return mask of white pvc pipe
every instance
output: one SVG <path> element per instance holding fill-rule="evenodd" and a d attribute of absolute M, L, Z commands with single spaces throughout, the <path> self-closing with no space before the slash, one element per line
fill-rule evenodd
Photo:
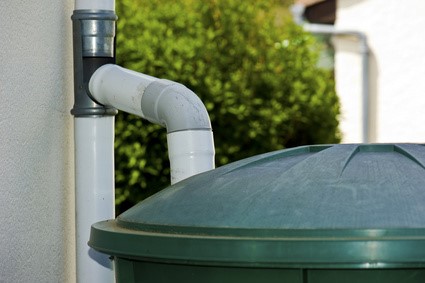
<path fill-rule="evenodd" d="M 106 10 L 115 11 L 115 1 L 113 0 L 75 0 L 75 10 Z"/>
<path fill-rule="evenodd" d="M 114 105 L 114 107 L 125 112 L 137 115 L 145 118 L 141 108 L 142 97 L 148 85 L 157 80 L 157 78 L 136 72 L 114 65 L 109 64 L 98 68 L 91 78 L 89 84 L 90 91 L 97 101 L 104 105 Z"/>
<path fill-rule="evenodd" d="M 115 218 L 114 201 L 114 158 L 113 154 L 114 136 L 114 116 L 107 116 L 105 117 L 75 117 L 74 122 L 75 158 L 76 190 L 75 194 L 76 198 L 76 231 L 77 281 L 82 283 L 87 282 L 95 283 L 106 282 L 114 282 L 114 275 L 111 261 L 107 255 L 98 252 L 90 248 L 87 244 L 89 240 L 91 225 L 97 222 Z"/>
<path fill-rule="evenodd" d="M 115 218 L 114 165 L 114 117 L 109 115 L 104 117 L 75 117 L 74 122 L 75 155 L 76 205 L 76 264 L 77 282 L 84 283 L 93 283 L 114 282 L 114 274 L 111 261 L 108 256 L 91 249 L 88 244 L 92 224 L 104 220 Z M 74 10 L 88 11 L 95 13 L 99 11 L 115 11 L 115 0 L 75 0 Z"/>
<path fill-rule="evenodd" d="M 101 66 L 92 76 L 89 83 L 89 89 L 92 96 L 100 103 L 137 115 L 150 121 L 167 127 L 168 147 L 171 171 L 171 180 L 173 184 L 188 177 L 214 168 L 214 146 L 210 120 L 206 109 L 202 102 L 191 90 L 180 84 L 171 81 L 158 79 L 150 76 L 125 69 L 116 65 L 109 65 Z"/>
<path fill-rule="evenodd" d="M 167 141 L 169 154 L 171 173 L 171 184 L 174 184 L 191 176 L 213 169 L 215 165 L 214 162 L 214 145 L 212 133 L 213 132 L 200 130 L 190 130 L 186 131 L 180 131 L 167 134 Z"/>
<path fill-rule="evenodd" d="M 361 56 L 361 63 L 362 67 L 361 69 L 362 85 L 361 90 L 362 110 L 362 143 L 370 143 L 369 131 L 370 133 L 369 123 L 369 119 L 370 114 L 369 103 L 370 98 L 369 87 L 369 50 L 367 40 L 367 36 L 363 33 L 358 31 L 348 30 L 344 30 L 336 29 L 333 25 L 317 24 L 303 24 L 303 28 L 307 31 L 316 34 L 324 34 L 341 36 L 342 35 L 350 36 L 354 36 L 358 38 L 360 46 L 359 52 Z"/>
<path fill-rule="evenodd" d="M 360 49 L 362 69 L 362 86 L 361 90 L 362 104 L 362 143 L 370 143 L 369 131 L 370 133 L 369 122 L 370 110 L 369 106 L 370 100 L 369 66 L 369 49 L 366 34 L 362 32 L 353 30 L 344 30 L 336 29 L 333 25 L 323 24 L 315 24 L 305 23 L 304 19 L 305 5 L 298 3 L 291 6 L 291 10 L 294 20 L 294 22 L 303 27 L 304 30 L 315 34 L 340 35 L 339 36 L 343 35 L 354 36 L 358 38 L 360 45 Z"/>

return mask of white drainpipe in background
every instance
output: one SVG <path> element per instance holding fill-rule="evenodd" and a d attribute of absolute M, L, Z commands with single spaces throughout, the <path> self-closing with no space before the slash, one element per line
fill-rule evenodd
<path fill-rule="evenodd" d="M 324 24 L 312 24 L 304 22 L 304 16 L 305 6 L 301 4 L 295 4 L 291 6 L 291 10 L 294 20 L 294 22 L 302 26 L 305 31 L 315 34 L 320 34 L 340 36 L 353 36 L 357 38 L 359 42 L 359 52 L 361 56 L 361 62 L 362 66 L 361 70 L 362 82 L 361 93 L 362 107 L 361 111 L 362 115 L 362 143 L 370 143 L 370 87 L 369 76 L 370 71 L 369 62 L 369 48 L 366 34 L 360 31 L 348 30 L 341 30 L 336 28 L 332 25 Z"/>
<path fill-rule="evenodd" d="M 75 103 L 71 112 L 74 116 L 75 169 L 76 201 L 76 252 L 77 282 L 90 283 L 114 282 L 114 274 L 111 260 L 107 255 L 96 252 L 87 245 L 89 239 L 91 225 L 100 221 L 115 218 L 114 191 L 114 117 L 118 109 L 138 115 L 154 123 L 161 124 L 167 128 L 167 139 L 171 171 L 171 183 L 173 184 L 191 176 L 214 168 L 214 146 L 211 126 L 207 111 L 198 97 L 191 91 L 182 85 L 171 81 L 159 79 L 122 68 L 115 65 L 115 22 L 117 18 L 114 9 L 115 4 L 113 0 L 76 0 L 73 16 L 74 74 L 74 83 Z"/>

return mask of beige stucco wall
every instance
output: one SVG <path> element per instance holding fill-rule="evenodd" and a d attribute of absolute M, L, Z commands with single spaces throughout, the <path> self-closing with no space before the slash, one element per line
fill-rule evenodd
<path fill-rule="evenodd" d="M 370 76 L 371 88 L 370 107 L 371 111 L 370 130 L 371 142 L 425 142 L 425 38 L 423 34 L 425 27 L 425 1 L 419 0 L 400 1 L 396 0 L 338 0 L 338 6 L 336 28 L 362 31 L 367 34 L 371 52 L 370 63 Z M 337 90 L 342 103 L 341 129 L 344 135 L 344 142 L 361 142 L 361 89 L 360 56 L 358 52 L 358 45 L 355 38 L 345 37 L 340 37 L 335 40 L 336 53 L 335 60 Z"/>
<path fill-rule="evenodd" d="M 72 117 L 69 112 L 72 106 L 72 37 L 70 16 L 73 8 L 73 1 L 0 1 L 0 125 L 0 214 L 2 218 L 0 229 L 0 282 L 75 282 L 74 245 L 73 143 L 72 124 Z"/>

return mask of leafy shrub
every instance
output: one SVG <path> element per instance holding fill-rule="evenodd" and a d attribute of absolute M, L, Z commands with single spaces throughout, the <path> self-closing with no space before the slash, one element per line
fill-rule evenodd
<path fill-rule="evenodd" d="M 238 0 L 179 1 L 169 0 L 119 0 L 117 4 L 118 24 L 117 49 L 117 62 L 125 67 L 154 76 L 180 82 L 194 91 L 203 101 L 210 114 L 215 138 L 217 166 L 259 153 L 306 144 L 339 142 L 337 119 L 339 108 L 331 74 L 316 67 L 318 57 L 313 38 L 290 21 L 283 19 L 277 20 L 276 11 L 278 1 Z M 158 126 L 121 112 L 116 119 L 116 200 L 118 211 L 122 211 L 168 184 L 169 174 L 165 131 Z"/>

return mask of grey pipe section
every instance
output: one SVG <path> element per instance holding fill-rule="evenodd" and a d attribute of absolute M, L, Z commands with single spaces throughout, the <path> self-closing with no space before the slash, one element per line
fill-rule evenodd
<path fill-rule="evenodd" d="M 115 63 L 115 22 L 118 18 L 113 11 L 95 10 L 75 10 L 72 16 L 73 26 L 74 91 L 74 106 L 70 113 L 76 117 L 84 117 L 113 116 L 117 114 L 117 109 L 99 104 L 90 97 L 88 91 L 88 83 L 93 73 L 102 65 Z"/>

